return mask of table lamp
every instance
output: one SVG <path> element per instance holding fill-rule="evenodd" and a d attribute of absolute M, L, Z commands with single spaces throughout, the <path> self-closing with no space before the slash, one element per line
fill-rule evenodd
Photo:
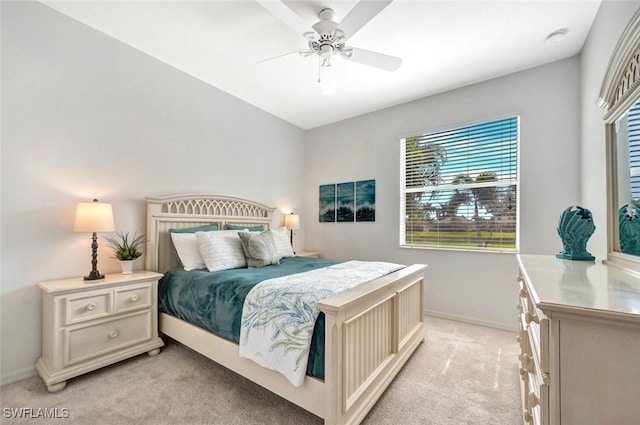
<path fill-rule="evenodd" d="M 76 214 L 73 232 L 92 232 L 92 269 L 88 275 L 84 277 L 84 280 L 95 280 L 104 278 L 104 275 L 99 273 L 97 269 L 97 251 L 98 247 L 97 238 L 97 232 L 110 232 L 115 230 L 111 204 L 101 203 L 96 199 L 91 202 L 81 202 L 77 204 Z"/>
<path fill-rule="evenodd" d="M 292 248 L 293 250 L 293 242 L 294 230 L 296 230 L 300 228 L 300 224 L 299 215 L 297 215 L 292 213 L 290 214 L 285 216 L 284 221 L 284 226 L 290 229 L 291 234 L 290 236 L 290 240 Z M 295 250 L 294 253 L 295 255 Z"/>

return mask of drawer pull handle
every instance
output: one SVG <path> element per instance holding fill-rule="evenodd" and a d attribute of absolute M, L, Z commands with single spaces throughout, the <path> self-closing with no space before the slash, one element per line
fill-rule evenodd
<path fill-rule="evenodd" d="M 525 316 L 525 320 L 527 324 L 530 324 L 532 322 L 539 324 L 539 318 L 537 314 L 533 314 L 530 312 L 526 312 Z"/>
<path fill-rule="evenodd" d="M 530 392 L 528 396 L 530 409 L 536 407 L 539 403 L 539 398 L 532 392 Z"/>
<path fill-rule="evenodd" d="M 135 294 L 130 297 L 131 302 L 137 302 L 139 300 L 139 296 L 136 294 Z"/>
<path fill-rule="evenodd" d="M 530 366 L 529 366 L 531 358 L 532 357 L 528 356 L 525 352 L 525 354 L 522 354 L 522 360 L 521 358 L 523 368 L 527 370 L 529 370 Z"/>
<path fill-rule="evenodd" d="M 88 311 L 92 311 L 96 308 L 96 304 L 95 303 L 91 303 L 87 305 L 86 308 Z"/>
<path fill-rule="evenodd" d="M 522 359 L 522 368 L 526 370 L 527 372 L 532 373 L 534 372 L 535 364 L 535 363 L 532 356 L 525 354 L 523 354 Z"/>
<path fill-rule="evenodd" d="M 111 338 L 116 338 L 119 334 L 117 330 L 111 330 L 108 335 L 110 339 Z"/>

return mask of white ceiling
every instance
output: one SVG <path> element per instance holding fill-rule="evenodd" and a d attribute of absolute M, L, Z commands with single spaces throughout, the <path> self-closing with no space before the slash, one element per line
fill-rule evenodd
<path fill-rule="evenodd" d="M 337 75 L 337 93 L 329 96 L 322 95 L 318 82 L 318 57 L 303 57 L 295 53 L 257 64 L 261 60 L 307 48 L 305 40 L 253 0 L 211 1 L 55 1 L 43 0 L 45 4 L 102 32 L 193 76 L 304 129 L 311 128 L 575 55 L 580 51 L 599 7 L 601 0 L 466 0 L 395 0 L 350 39 L 348 45 L 400 57 L 404 63 L 398 71 L 390 72 L 343 60 L 335 60 Z M 351 0 L 318 0 L 314 1 L 284 1 L 287 5 L 311 26 L 317 21 L 317 12 L 326 7 L 334 8 L 338 23 L 358 1 Z M 556 43 L 545 43 L 546 36 L 559 29 L 568 29 L 566 39 Z"/>

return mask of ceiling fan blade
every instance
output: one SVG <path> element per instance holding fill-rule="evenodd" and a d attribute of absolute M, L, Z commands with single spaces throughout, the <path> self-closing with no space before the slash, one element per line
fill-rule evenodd
<path fill-rule="evenodd" d="M 395 57 L 359 48 L 351 47 L 351 55 L 343 55 L 343 59 L 382 69 L 389 71 L 396 71 L 402 64 L 402 59 Z"/>
<path fill-rule="evenodd" d="M 295 13 L 281 1 L 277 0 L 256 0 L 260 5 L 284 23 L 299 35 L 305 35 L 310 32 L 313 33 L 313 30 Z"/>
<path fill-rule="evenodd" d="M 305 50 L 298 50 L 294 51 L 286 53 L 260 60 L 254 63 L 255 65 L 260 64 L 269 61 L 273 60 L 297 53 L 302 54 L 302 52 L 305 52 Z"/>
<path fill-rule="evenodd" d="M 339 29 L 346 33 L 347 37 L 351 37 L 388 5 L 390 4 L 392 0 L 360 0 L 339 24 Z"/>

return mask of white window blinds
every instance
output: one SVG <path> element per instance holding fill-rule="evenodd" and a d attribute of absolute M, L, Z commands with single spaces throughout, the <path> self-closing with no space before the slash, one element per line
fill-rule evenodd
<path fill-rule="evenodd" d="M 510 117 L 401 139 L 401 203 L 400 244 L 407 247 L 425 247 L 509 251 L 517 251 L 518 162 L 519 117 Z"/>
<path fill-rule="evenodd" d="M 632 197 L 636 203 L 640 202 L 640 100 L 631 108 L 628 114 L 628 129 L 629 151 L 630 172 L 631 192 Z"/>

